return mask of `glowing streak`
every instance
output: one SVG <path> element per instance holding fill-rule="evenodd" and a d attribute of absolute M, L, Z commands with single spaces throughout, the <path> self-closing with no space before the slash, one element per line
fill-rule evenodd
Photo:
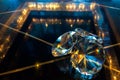
<path fill-rule="evenodd" d="M 23 71 L 29 69 L 37 67 L 38 66 L 39 65 L 40 66 L 52 63 L 66 59 L 70 57 L 70 55 L 68 55 L 68 56 L 56 59 L 44 62 L 40 63 L 37 63 L 37 65 L 36 67 L 36 63 L 35 65 L 25 66 L 27 67 L 25 67 L 12 70 L 6 72 L 0 73 L 0 76 L 6 75 L 14 73 Z"/>
<path fill-rule="evenodd" d="M 19 12 L 23 10 L 15 10 L 13 11 L 1 12 L 0 15 L 2 14 L 6 14 L 15 12 Z"/>
<path fill-rule="evenodd" d="M 1 25 L 9 29 L 20 33 L 30 37 L 37 40 L 42 42 L 48 45 L 53 46 L 53 44 L 41 39 L 29 34 L 24 33 L 26 32 L 20 31 L 7 25 L 0 23 L 0 25 Z"/>
<path fill-rule="evenodd" d="M 100 4 L 97 4 L 98 6 L 105 7 L 113 9 L 120 10 L 120 8 L 109 6 L 104 5 Z"/>
<path fill-rule="evenodd" d="M 114 68 L 110 67 L 106 65 L 104 65 L 104 67 L 109 69 L 118 73 L 120 73 L 120 70 L 118 70 Z"/>
<path fill-rule="evenodd" d="M 110 46 L 105 46 L 104 49 L 106 49 L 111 48 L 116 46 L 120 46 L 120 43 L 116 43 L 118 44 L 108 45 Z"/>

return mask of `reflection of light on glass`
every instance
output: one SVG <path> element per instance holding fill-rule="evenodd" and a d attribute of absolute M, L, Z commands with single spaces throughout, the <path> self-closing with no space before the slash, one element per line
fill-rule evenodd
<path fill-rule="evenodd" d="M 85 10 L 85 4 L 81 3 L 80 5 L 79 3 L 79 9 L 81 10 Z"/>
<path fill-rule="evenodd" d="M 41 64 L 37 63 L 35 65 L 37 69 L 41 66 L 39 65 Z"/>
<path fill-rule="evenodd" d="M 73 27 L 73 24 L 71 24 L 70 27 Z"/>
<path fill-rule="evenodd" d="M 44 20 L 45 19 L 40 19 L 41 24 Z"/>
<path fill-rule="evenodd" d="M 0 45 L 0 52 L 2 52 L 4 45 L 2 45 L 4 44 Z"/>
<path fill-rule="evenodd" d="M 58 48 L 62 45 L 60 44 L 58 44 L 57 47 Z"/>
<path fill-rule="evenodd" d="M 47 4 L 46 5 L 46 9 L 55 10 L 60 8 L 60 4 L 56 3 L 49 3 Z"/>
<path fill-rule="evenodd" d="M 10 36 L 9 35 L 6 39 L 6 41 L 9 41 L 10 40 Z"/>
<path fill-rule="evenodd" d="M 38 21 L 34 18 L 33 17 L 32 22 L 35 22 Z"/>
<path fill-rule="evenodd" d="M 66 22 L 70 24 L 72 24 L 76 21 L 72 19 L 66 19 Z M 71 26 L 73 25 L 69 25 Z"/>
<path fill-rule="evenodd" d="M 35 8 L 36 7 L 36 3 L 28 3 L 28 7 L 31 8 Z"/>
<path fill-rule="evenodd" d="M 38 9 L 42 9 L 44 6 L 42 3 L 38 3 L 37 6 Z"/>
<path fill-rule="evenodd" d="M 96 3 L 91 3 L 90 6 L 90 10 L 94 10 L 95 9 Z"/>
<path fill-rule="evenodd" d="M 100 51 L 97 47 L 96 52 L 97 53 L 101 52 Z"/>
<path fill-rule="evenodd" d="M 67 4 L 66 5 L 66 9 L 69 10 L 75 10 L 76 8 L 76 4 L 72 3 L 70 4 L 71 3 Z"/>
<path fill-rule="evenodd" d="M 94 18 L 95 20 L 99 20 L 100 16 L 98 15 L 94 15 Z"/>
<path fill-rule="evenodd" d="M 79 24 L 81 24 L 85 21 L 83 19 L 79 20 L 81 19 L 77 20 L 78 25 Z"/>
<path fill-rule="evenodd" d="M 97 19 L 97 15 L 94 15 L 94 19 L 96 20 Z"/>
<path fill-rule="evenodd" d="M 70 23 L 74 20 L 71 19 L 69 19 L 68 22 Z"/>
<path fill-rule="evenodd" d="M 46 29 L 48 27 L 48 23 L 45 23 Z"/>
<path fill-rule="evenodd" d="M 24 9 L 22 12 L 23 16 L 24 15 L 27 13 L 28 9 Z"/>
<path fill-rule="evenodd" d="M 77 22 L 79 22 L 79 19 L 77 19 Z"/>
<path fill-rule="evenodd" d="M 112 59 L 111 60 L 110 58 L 109 63 L 112 64 Z"/>
<path fill-rule="evenodd" d="M 24 17 L 20 16 L 19 17 L 17 21 L 17 23 L 21 23 L 21 22 L 23 18 Z"/>
<path fill-rule="evenodd" d="M 112 77 L 114 78 L 112 79 L 117 80 L 117 77 L 115 76 Z"/>

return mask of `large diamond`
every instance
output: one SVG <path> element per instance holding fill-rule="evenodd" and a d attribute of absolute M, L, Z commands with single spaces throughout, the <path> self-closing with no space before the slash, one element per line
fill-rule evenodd
<path fill-rule="evenodd" d="M 62 35 L 58 38 L 54 44 L 53 48 L 52 49 L 52 55 L 55 57 L 63 56 L 64 55 L 71 54 L 71 58 L 70 62 L 71 62 L 74 69 L 79 73 L 80 77 L 88 78 L 88 79 L 92 78 L 92 76 L 101 70 L 102 66 L 104 62 L 104 58 L 105 56 L 102 44 L 103 42 L 102 38 L 99 37 L 93 34 L 87 32 L 79 28 L 78 29 L 74 29 L 76 30 L 74 31 L 67 32 Z"/>

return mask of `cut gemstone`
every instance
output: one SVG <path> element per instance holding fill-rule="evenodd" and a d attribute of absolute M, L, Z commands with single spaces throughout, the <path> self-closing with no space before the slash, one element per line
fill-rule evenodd
<path fill-rule="evenodd" d="M 55 57 L 63 56 L 69 54 L 71 54 L 71 59 L 70 61 L 73 67 L 80 75 L 80 77 L 83 77 L 88 79 L 93 78 L 90 76 L 93 76 L 102 69 L 102 66 L 104 62 L 105 58 L 105 56 L 102 44 L 103 44 L 103 42 L 102 38 L 98 37 L 98 36 L 85 31 L 79 28 L 77 29 L 74 30 L 76 31 L 70 31 L 65 33 L 58 38 L 54 44 L 53 48 L 52 49 L 52 55 Z"/>

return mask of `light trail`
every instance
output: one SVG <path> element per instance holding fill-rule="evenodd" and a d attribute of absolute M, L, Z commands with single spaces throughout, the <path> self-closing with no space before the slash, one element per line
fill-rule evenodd
<path fill-rule="evenodd" d="M 44 65 L 53 63 L 59 61 L 66 59 L 70 57 L 70 55 L 67 55 L 67 56 L 60 58 L 48 61 L 39 63 L 32 65 L 20 68 L 12 70 L 6 72 L 0 73 L 0 76 L 6 75 L 19 72 L 29 69 L 37 67 Z"/>
<path fill-rule="evenodd" d="M 105 46 L 104 49 L 106 49 L 111 48 L 116 46 L 120 46 L 120 43 L 116 43 L 118 44 L 114 44 L 107 46 Z"/>
<path fill-rule="evenodd" d="M 3 14 L 7 14 L 15 12 L 21 12 L 23 10 L 21 9 L 22 10 L 17 10 L 4 12 L 1 12 L 0 15 Z"/>
<path fill-rule="evenodd" d="M 108 8 L 118 10 L 120 10 L 120 8 L 109 6 L 108 6 L 101 4 L 96 4 L 99 6 Z"/>
<path fill-rule="evenodd" d="M 53 46 L 53 44 L 41 39 L 29 34 L 19 30 L 11 27 L 7 25 L 0 23 L 0 25 L 1 25 L 9 29 L 19 33 L 23 34 L 32 38 L 39 41 L 51 46 Z"/>
<path fill-rule="evenodd" d="M 104 67 L 109 69 L 118 73 L 120 73 L 120 70 L 110 67 L 106 65 L 104 65 Z"/>

